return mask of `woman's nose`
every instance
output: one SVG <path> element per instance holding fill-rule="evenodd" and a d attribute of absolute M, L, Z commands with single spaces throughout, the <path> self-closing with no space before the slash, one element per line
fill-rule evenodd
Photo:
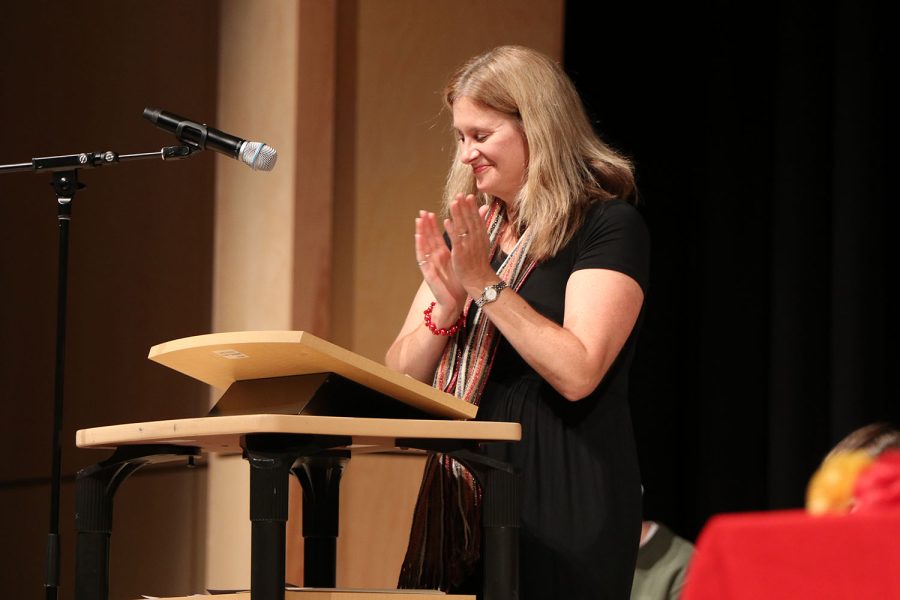
<path fill-rule="evenodd" d="M 461 154 L 461 162 L 464 164 L 469 164 L 477 159 L 480 155 L 480 151 L 477 149 L 469 147 L 466 147 Z"/>

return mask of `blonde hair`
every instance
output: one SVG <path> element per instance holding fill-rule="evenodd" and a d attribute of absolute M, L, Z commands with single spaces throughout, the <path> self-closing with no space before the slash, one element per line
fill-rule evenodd
<path fill-rule="evenodd" d="M 877 422 L 859 428 L 851 432 L 836 444 L 829 452 L 823 460 L 823 464 L 837 454 L 857 451 L 867 452 L 871 457 L 876 457 L 886 450 L 900 450 L 900 431 L 887 422 Z"/>
<path fill-rule="evenodd" d="M 553 256 L 567 243 L 582 224 L 588 208 L 596 202 L 615 198 L 630 199 L 635 190 L 632 162 L 604 143 L 593 130 L 579 96 L 570 80 L 558 64 L 539 52 L 521 46 L 501 46 L 470 60 L 458 69 L 444 90 L 444 100 L 451 112 L 455 100 L 465 97 L 479 104 L 516 118 L 527 143 L 529 156 L 524 183 L 517 197 L 513 200 L 516 210 L 511 224 L 519 235 L 528 227 L 533 238 L 529 254 L 534 259 L 545 259 Z M 444 195 L 445 210 L 458 193 L 475 194 L 483 204 L 493 202 L 491 195 L 478 193 L 472 168 L 460 163 L 459 144 L 448 175 Z"/>

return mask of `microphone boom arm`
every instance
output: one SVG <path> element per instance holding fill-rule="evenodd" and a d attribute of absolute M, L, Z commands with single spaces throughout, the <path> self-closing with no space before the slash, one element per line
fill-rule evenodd
<path fill-rule="evenodd" d="M 33 158 L 31 162 L 0 165 L 0 173 L 27 171 L 40 172 L 56 172 L 87 168 L 95 168 L 119 162 L 158 158 L 164 161 L 186 159 L 200 150 L 196 146 L 188 145 L 163 147 L 159 151 L 128 154 L 119 154 L 113 151 L 97 152 L 89 152 L 47 157 Z"/>

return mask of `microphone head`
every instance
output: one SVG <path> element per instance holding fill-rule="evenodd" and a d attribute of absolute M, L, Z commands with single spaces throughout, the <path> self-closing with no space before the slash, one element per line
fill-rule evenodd
<path fill-rule="evenodd" d="M 275 149 L 261 142 L 245 142 L 240 146 L 239 160 L 250 166 L 253 170 L 264 171 L 270 171 L 274 168 L 277 158 L 277 153 Z"/>

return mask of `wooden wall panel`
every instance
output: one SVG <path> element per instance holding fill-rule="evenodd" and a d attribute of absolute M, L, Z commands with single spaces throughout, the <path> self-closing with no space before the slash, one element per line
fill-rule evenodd
<path fill-rule="evenodd" d="M 213 329 L 218 332 L 225 331 L 267 329 L 289 329 L 291 325 L 295 187 L 296 177 L 293 162 L 296 152 L 297 5 L 293 2 L 250 3 L 239 0 L 221 2 L 221 38 L 218 68 L 218 114 L 219 126 L 244 138 L 266 142 L 279 152 L 279 162 L 272 172 L 255 172 L 239 162 L 221 156 L 217 165 L 216 184 L 216 218 Z"/>
<path fill-rule="evenodd" d="M 257 173 L 238 162 L 220 157 L 216 177 L 216 212 L 213 305 L 213 328 L 214 332 L 293 328 L 294 301 L 293 292 L 296 186 L 298 53 L 298 3 L 283 1 L 254 2 L 229 0 L 220 3 L 220 42 L 218 58 L 218 126 L 246 139 L 262 141 L 279 151 L 275 170 Z M 209 459 L 208 533 L 206 560 L 207 586 L 221 589 L 247 588 L 250 581 L 249 477 L 247 463 L 236 456 Z"/>
<path fill-rule="evenodd" d="M 336 0 L 302 0 L 298 3 L 299 19 L 297 97 L 297 150 L 294 162 L 297 179 L 294 232 L 293 311 L 293 326 L 327 339 L 331 338 L 331 291 L 333 204 L 335 174 L 335 108 L 337 12 Z"/>
<path fill-rule="evenodd" d="M 64 486 L 60 514 L 62 541 L 61 598 L 72 598 L 74 570 L 74 510 L 71 481 L 77 469 L 107 457 L 107 452 L 75 450 L 75 429 L 113 423 L 197 415 L 206 405 L 206 389 L 145 359 L 150 346 L 166 339 L 208 331 L 210 324 L 214 161 L 209 152 L 181 162 L 141 161 L 81 172 L 87 187 L 75 196 L 71 230 L 65 413 L 62 440 Z M 122 153 L 155 151 L 176 141 L 141 118 L 144 106 L 155 106 L 196 119 L 215 120 L 217 24 L 217 3 L 183 3 L 176 0 L 120 2 L 104 0 L 85 5 L 40 0 L 5 4 L 0 22 L 0 114 L 4 114 L 0 164 L 24 162 L 34 157 L 110 149 Z M 51 418 L 53 392 L 57 233 L 56 205 L 47 174 L 0 174 L 0 337 L 3 341 L 0 363 L 0 510 L 7 518 L 0 528 L 0 583 L 9 597 L 32 598 L 43 596 L 44 545 L 48 528 Z M 197 518 L 203 472 L 170 471 L 164 478 L 165 499 L 142 494 L 158 476 L 149 470 L 135 474 L 120 490 L 112 544 L 115 553 L 111 597 L 126 598 L 149 592 L 161 578 L 194 591 L 202 587 L 202 565 L 160 550 L 159 524 L 178 507 L 173 524 L 181 530 L 180 549 L 191 552 L 204 533 L 180 526 Z M 155 562 L 156 574 L 144 569 L 148 557 Z"/>
<path fill-rule="evenodd" d="M 341 518 L 338 551 L 338 585 L 347 587 L 390 588 L 396 587 L 412 521 L 412 512 L 421 481 L 425 459 L 423 455 L 385 455 L 358 456 L 349 462 L 341 490 Z"/>

